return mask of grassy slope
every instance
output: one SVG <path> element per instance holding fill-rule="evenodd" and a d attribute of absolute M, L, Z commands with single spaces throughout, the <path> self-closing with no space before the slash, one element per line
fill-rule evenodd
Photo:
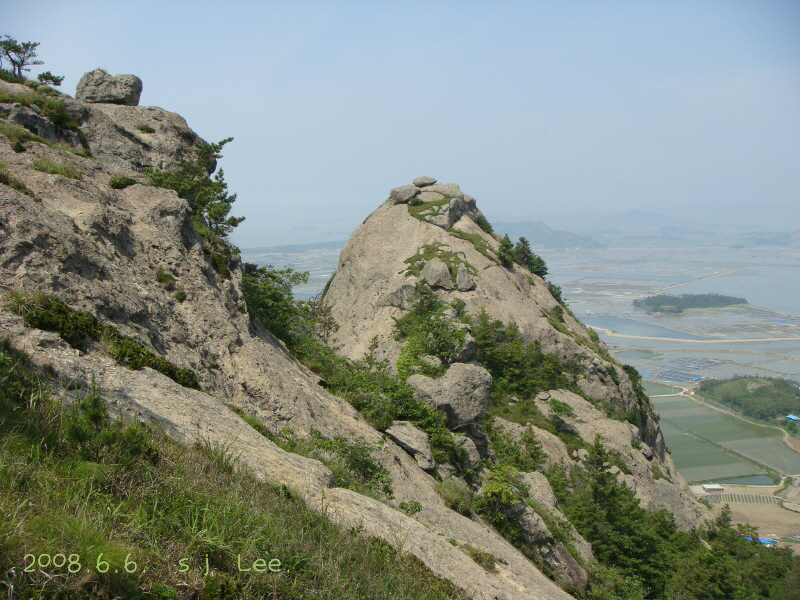
<path fill-rule="evenodd" d="M 291 490 L 262 483 L 240 468 L 225 448 L 183 447 L 169 440 L 163 433 L 138 424 L 109 423 L 103 402 L 90 394 L 68 410 L 48 392 L 46 382 L 30 368 L 26 357 L 5 344 L 0 355 L 0 492 L 0 564 L 5 565 L 0 577 L 7 598 L 81 597 L 88 598 L 322 598 L 466 598 L 464 594 L 435 576 L 413 557 L 400 555 L 385 543 L 339 527 L 306 506 Z M 238 572 L 237 555 L 245 568 L 259 558 L 281 560 L 279 572 Z M 98 560 L 109 562 L 108 573 L 98 573 Z M 210 573 L 205 575 L 205 557 L 209 557 Z M 51 566 L 54 559 L 64 566 Z"/>

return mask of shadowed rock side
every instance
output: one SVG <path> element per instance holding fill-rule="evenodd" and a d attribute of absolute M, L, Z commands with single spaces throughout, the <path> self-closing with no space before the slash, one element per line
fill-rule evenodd
<path fill-rule="evenodd" d="M 139 176 L 142 165 L 162 165 L 181 160 L 197 137 L 178 115 L 150 107 L 92 104 L 66 98 L 69 110 L 78 116 L 96 161 L 30 141 L 24 154 L 13 152 L 7 137 L 0 135 L 0 160 L 7 163 L 8 172 L 34 193 L 38 201 L 0 184 L 0 286 L 5 292 L 15 289 L 36 290 L 57 296 L 72 308 L 92 313 L 103 323 L 111 324 L 178 366 L 194 370 L 204 391 L 187 389 L 152 369 L 129 370 L 110 359 L 99 341 L 80 352 L 68 346 L 57 334 L 25 327 L 22 317 L 10 312 L 4 302 L 0 315 L 0 334 L 30 354 L 35 365 L 48 367 L 61 383 L 60 391 L 68 400 L 75 389 L 86 391 L 93 381 L 113 413 L 161 423 L 173 437 L 188 442 L 200 439 L 228 445 L 262 478 L 295 488 L 309 503 L 343 525 L 357 527 L 419 557 L 436 574 L 449 579 L 481 599 L 542 599 L 570 597 L 491 527 L 450 510 L 435 490 L 436 480 L 424 470 L 433 459 L 418 435 L 398 424 L 391 437 L 374 430 L 349 404 L 320 388 L 317 377 L 291 357 L 282 343 L 246 314 L 241 289 L 241 266 L 233 260 L 229 279 L 218 278 L 189 219 L 189 206 L 172 191 L 137 184 L 116 191 L 107 185 L 113 174 Z M 303 438 L 314 428 L 327 437 L 342 436 L 385 446 L 375 457 L 390 471 L 395 498 L 387 505 L 336 486 L 330 471 L 319 462 L 285 452 L 251 428 L 225 404 L 259 415 L 274 432 L 288 426 Z M 32 163 L 41 157 L 72 166 L 83 174 L 80 180 L 33 170 Z M 495 556 L 497 572 L 487 572 L 448 539 Z M 168 290 L 155 279 L 158 268 L 174 277 L 174 290 Z M 156 134 L 142 134 L 137 125 L 152 115 Z M 396 509 L 403 502 L 422 506 L 413 518 Z M 182 303 L 174 297 L 177 290 L 187 295 Z"/>
<path fill-rule="evenodd" d="M 553 318 L 561 308 L 543 279 L 517 264 L 505 268 L 499 260 L 499 235 L 486 233 L 478 224 L 483 218 L 474 198 L 463 193 L 457 184 L 436 185 L 434 178 L 417 178 L 414 183 L 391 190 L 388 198 L 353 233 L 341 253 L 338 268 L 324 299 L 340 327 L 330 343 L 355 360 L 369 353 L 377 360 L 387 359 L 394 369 L 402 343 L 394 338 L 394 322 L 410 309 L 416 284 L 424 281 L 443 301 L 464 300 L 466 313 L 475 315 L 483 311 L 507 324 L 516 324 L 527 342 L 538 340 L 544 352 L 557 354 L 564 363 L 579 356 L 583 369 L 577 383 L 586 396 L 608 401 L 622 413 L 640 405 L 627 375 L 601 341 L 590 342 L 590 332 L 566 309 L 562 320 Z M 593 443 L 597 433 L 604 436 L 606 446 L 617 451 L 633 474 L 621 477 L 649 510 L 664 508 L 673 513 L 679 527 L 687 531 L 702 524 L 709 513 L 690 496 L 665 447 L 656 409 L 650 403 L 639 407 L 645 417 L 641 427 L 610 419 L 578 394 L 553 390 L 543 398 L 555 397 L 572 406 L 576 417 L 565 419 L 586 443 Z M 469 369 L 482 370 L 480 366 L 462 364 L 474 360 L 474 351 L 453 359 L 453 364 L 440 380 L 414 374 L 408 381 L 421 397 L 444 411 L 450 428 L 464 433 L 479 448 L 485 444 L 479 418 L 474 398 L 480 388 Z M 563 442 L 547 431 L 535 430 L 549 456 L 548 463 L 574 464 L 579 458 L 570 456 Z M 676 484 L 653 478 L 651 463 L 672 477 Z M 540 402 L 544 415 L 550 411 L 548 403 Z M 502 423 L 513 432 L 519 425 Z M 555 328 L 553 321 L 559 320 L 563 330 Z M 454 311 L 444 312 L 456 322 Z M 490 447 L 480 454 L 491 455 Z"/>

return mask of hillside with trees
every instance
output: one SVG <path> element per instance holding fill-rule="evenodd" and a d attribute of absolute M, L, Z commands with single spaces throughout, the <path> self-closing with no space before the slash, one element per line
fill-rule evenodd
<path fill-rule="evenodd" d="M 0 588 L 7 599 L 243 600 L 251 598 L 552 600 L 797 598 L 800 564 L 789 548 L 766 549 L 752 540 L 755 528 L 733 524 L 727 509 L 717 519 L 683 487 L 635 368 L 620 364 L 567 308 L 527 240 L 490 235 L 473 198 L 425 176 L 391 192 L 397 198 L 421 197 L 418 204 L 385 203 L 366 220 L 379 243 L 369 242 L 362 226 L 347 245 L 372 268 L 382 256 L 394 263 L 359 274 L 378 284 L 383 276 L 396 277 L 399 287 L 367 294 L 387 328 L 382 338 L 335 316 L 357 292 L 369 290 L 343 260 L 324 296 L 310 301 L 293 298 L 292 287 L 308 279 L 305 272 L 243 264 L 230 235 L 241 222 L 218 163 L 227 140 L 205 143 L 176 113 L 138 105 L 141 80 L 95 70 L 84 76 L 86 94 L 74 99 L 21 77 L 38 44 L 7 39 L 22 83 L 0 79 L 0 175 L 0 292 Z M 367 343 L 367 351 L 347 358 L 333 336 L 339 334 Z M 43 137 L 24 126 L 33 120 L 53 135 Z M 109 86 L 114 98 L 94 93 Z M 510 312 L 497 317 L 498 301 Z M 74 120 L 53 122 L 60 113 Z"/>
<path fill-rule="evenodd" d="M 633 305 L 648 312 L 673 313 L 680 313 L 687 309 L 694 309 L 717 308 L 748 303 L 745 298 L 729 296 L 713 293 L 708 294 L 684 294 L 676 296 L 664 294 L 649 296 L 643 299 L 634 300 Z"/>
<path fill-rule="evenodd" d="M 787 414 L 800 415 L 800 387 L 796 381 L 769 377 L 749 377 L 741 376 L 726 380 L 703 380 L 697 389 L 698 394 L 730 407 L 748 417 L 766 422 L 775 421 L 785 424 Z M 796 425 L 789 426 L 796 429 Z"/>

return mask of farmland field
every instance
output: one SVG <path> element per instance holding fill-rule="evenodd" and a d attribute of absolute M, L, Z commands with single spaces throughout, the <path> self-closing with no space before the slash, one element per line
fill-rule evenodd
<path fill-rule="evenodd" d="M 661 415 L 664 436 L 680 473 L 689 481 L 699 481 L 730 478 L 759 473 L 757 468 L 718 447 L 691 434 L 695 433 L 727 448 L 734 450 L 787 474 L 800 474 L 800 454 L 791 451 L 781 443 L 782 434 L 777 430 L 752 424 L 715 410 L 684 396 L 667 396 L 652 398 Z"/>
<path fill-rule="evenodd" d="M 652 382 L 644 381 L 643 386 L 648 396 L 659 395 L 671 395 L 675 393 L 677 387 Z"/>

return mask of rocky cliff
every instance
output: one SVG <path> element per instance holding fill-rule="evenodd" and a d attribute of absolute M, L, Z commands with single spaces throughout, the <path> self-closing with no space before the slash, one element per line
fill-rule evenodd
<path fill-rule="evenodd" d="M 628 375 L 606 346 L 554 297 L 547 282 L 519 264 L 504 265 L 500 258 L 500 235 L 491 231 L 474 198 L 462 192 L 457 184 L 438 185 L 432 177 L 419 177 L 411 184 L 390 190 L 389 197 L 354 232 L 341 253 L 339 264 L 325 297 L 340 328 L 330 342 L 353 359 L 367 355 L 388 360 L 391 369 L 397 362 L 404 342 L 396 334 L 395 322 L 410 310 L 417 285 L 422 281 L 446 303 L 463 302 L 463 313 L 475 316 L 483 311 L 492 318 L 517 327 L 526 341 L 538 343 L 544 352 L 557 355 L 565 368 L 578 364 L 573 376 L 583 396 L 561 390 L 545 391 L 537 402 L 544 413 L 553 415 L 550 405 L 540 398 L 558 398 L 573 407 L 575 415 L 566 419 L 585 442 L 592 442 L 598 433 L 622 457 L 630 473 L 622 476 L 648 509 L 668 509 L 684 531 L 697 527 L 708 514 L 681 489 L 686 487 L 665 448 L 655 408 L 637 396 Z M 438 392 L 441 405 L 458 385 L 467 388 L 454 395 L 464 398 L 483 383 L 472 383 L 475 353 L 469 351 L 470 335 L 461 356 L 455 356 L 446 375 L 437 381 L 418 373 L 408 379 L 421 395 L 434 401 Z M 465 433 L 480 448 L 483 435 L 477 414 L 486 410 L 486 404 L 460 421 L 453 419 L 450 405 L 442 408 L 449 412 L 451 429 Z M 556 437 L 534 426 L 540 439 L 545 440 L 551 463 L 561 461 L 570 466 L 576 459 Z M 637 423 L 612 419 L 596 407 L 605 402 L 619 414 L 637 412 Z M 667 474 L 675 484 L 653 476 L 653 472 Z M 516 425 L 500 420 L 499 425 L 513 432 Z M 454 310 L 444 314 L 457 323 Z"/>
<path fill-rule="evenodd" d="M 372 428 L 348 403 L 324 390 L 318 377 L 293 358 L 282 343 L 248 315 L 242 293 L 240 264 L 234 256 L 227 279 L 217 273 L 190 218 L 190 206 L 172 191 L 147 185 L 142 168 L 168 166 L 184 159 L 199 138 L 179 115 L 154 107 L 137 106 L 127 89 L 120 92 L 124 105 L 102 94 L 107 79 L 96 74 L 97 91 L 89 78 L 80 93 L 91 102 L 56 96 L 79 129 L 66 129 L 30 101 L 28 87 L 2 82 L 0 157 L 6 175 L 0 189 L 0 286 L 5 294 L 21 290 L 47 293 L 119 330 L 168 362 L 195 373 L 201 390 L 191 389 L 150 368 L 130 369 L 113 360 L 102 341 L 85 343 L 77 350 L 53 332 L 31 328 L 4 301 L 0 316 L 0 334 L 31 355 L 34 364 L 52 374 L 57 389 L 68 402 L 76 390 L 87 390 L 92 381 L 115 415 L 163 424 L 169 434 L 188 443 L 200 439 L 229 446 L 261 478 L 293 487 L 311 504 L 339 523 L 359 528 L 419 557 L 435 574 L 446 577 L 478 598 L 535 599 L 571 597 L 487 522 L 452 511 L 437 491 L 436 466 L 419 430 L 402 422 L 393 423 L 385 433 Z M 579 341 L 589 333 L 567 313 L 567 335 L 554 330 L 540 314 L 557 306 L 543 281 L 519 268 L 500 268 L 492 258 L 498 240 L 485 234 L 472 222 L 479 216 L 475 202 L 453 186 L 429 185 L 398 190 L 352 236 L 327 296 L 341 325 L 338 341 L 349 356 L 362 357 L 375 335 L 382 341 L 374 352 L 392 356 L 398 349 L 391 335 L 392 318 L 407 310 L 417 276 L 409 276 L 404 259 L 428 244 L 465 256 L 453 272 L 430 260 L 419 270 L 438 294 L 463 297 L 470 312 L 482 310 L 519 325 L 524 334 L 565 357 L 577 352 L 592 362 L 580 384 L 591 395 L 612 398 L 626 406 L 637 401 L 623 372 L 618 388 L 600 375 L 614 365 Z M 608 419 L 583 397 L 555 389 L 549 393 L 574 407 L 571 425 L 588 441 L 601 432 L 621 454 L 632 475 L 621 475 L 651 507 L 668 505 L 685 529 L 698 522 L 697 505 L 664 480 L 653 481 L 649 461 L 657 461 L 674 479 L 678 476 L 663 448 L 654 411 L 641 429 Z M 376 448 L 374 455 L 391 475 L 394 497 L 383 502 L 337 486 L 330 470 L 318 461 L 286 452 L 252 428 L 233 409 L 260 416 L 273 433 L 288 427 L 303 438 L 318 430 L 323 436 L 362 440 Z M 453 386 L 418 374 L 417 389 L 442 406 L 442 394 L 464 384 L 476 398 L 459 409 L 457 399 L 446 400 L 452 429 L 467 428 L 475 462 L 492 451 L 473 424 L 485 407 L 490 382 L 481 366 L 469 364 L 469 350 L 458 367 L 450 366 Z M 552 573 L 578 587 L 584 587 L 591 548 L 576 536 L 579 561 L 552 537 L 538 514 L 521 502 L 514 513 Z M 558 438 L 543 430 L 539 435 L 552 460 L 579 463 Z M 539 473 L 529 473 L 530 493 L 557 511 L 546 481 Z M 417 197 L 437 208 L 417 219 L 404 202 Z M 480 568 L 465 548 L 492 555 L 495 569 Z M 484 240 L 485 252 L 449 231 L 449 227 Z M 137 182 L 119 189 L 108 184 L 123 175 Z M 497 422 L 513 436 L 519 435 L 514 423 Z M 630 446 L 638 438 L 649 455 Z M 20 126 L 40 137 L 18 136 Z M 83 143 L 92 157 L 74 153 Z M 398 510 L 414 502 L 418 511 Z"/>

